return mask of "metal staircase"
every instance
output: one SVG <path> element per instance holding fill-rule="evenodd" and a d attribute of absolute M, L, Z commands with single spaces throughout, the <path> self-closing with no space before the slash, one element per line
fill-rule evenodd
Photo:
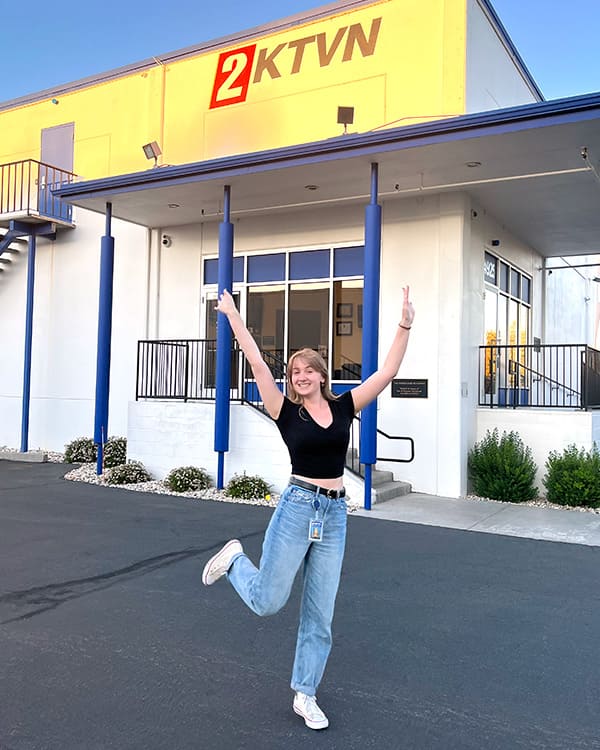
<path fill-rule="evenodd" d="M 0 275 L 9 272 L 15 262 L 18 262 L 19 256 L 25 242 L 23 239 L 15 238 L 13 234 L 8 231 L 4 233 L 0 232 Z M 4 278 L 2 275 L 0 278 Z"/>

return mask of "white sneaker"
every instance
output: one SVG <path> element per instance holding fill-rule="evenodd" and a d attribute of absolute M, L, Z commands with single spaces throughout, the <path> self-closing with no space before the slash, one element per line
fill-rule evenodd
<path fill-rule="evenodd" d="M 307 727 L 317 730 L 327 728 L 329 724 L 327 717 L 317 704 L 316 700 L 316 696 L 312 696 L 296 691 L 293 703 L 293 709 L 295 713 L 303 717 Z"/>
<path fill-rule="evenodd" d="M 231 566 L 233 558 L 239 554 L 244 552 L 241 543 L 236 539 L 228 541 L 221 550 L 208 561 L 203 570 L 202 577 L 203 584 L 207 586 L 214 584 L 219 579 L 228 571 Z"/>

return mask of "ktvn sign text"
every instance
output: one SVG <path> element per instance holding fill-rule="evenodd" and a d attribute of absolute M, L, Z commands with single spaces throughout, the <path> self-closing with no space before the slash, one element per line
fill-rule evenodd
<path fill-rule="evenodd" d="M 335 58 L 345 62 L 352 60 L 357 47 L 363 58 L 375 53 L 382 17 L 373 19 L 367 34 L 360 23 L 339 27 L 334 35 L 323 32 L 279 44 L 272 48 L 263 47 L 257 49 L 257 45 L 253 44 L 222 52 L 219 56 L 213 86 L 210 104 L 210 109 L 246 101 L 250 84 L 259 84 L 266 75 L 271 79 L 276 79 L 301 72 L 306 55 L 315 55 L 321 68 L 328 67 Z"/>

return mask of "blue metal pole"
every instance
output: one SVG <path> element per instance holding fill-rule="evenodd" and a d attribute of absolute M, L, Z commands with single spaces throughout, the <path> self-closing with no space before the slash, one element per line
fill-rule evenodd
<path fill-rule="evenodd" d="M 215 427 L 214 448 L 218 455 L 217 476 L 217 489 L 222 489 L 224 485 L 224 462 L 225 454 L 229 449 L 230 407 L 231 359 L 231 350 L 232 334 L 227 318 L 219 312 L 217 323 L 216 382 Z M 233 273 L 233 225 L 230 221 L 230 186 L 226 185 L 224 189 L 224 202 L 223 221 L 219 228 L 218 288 L 219 296 L 225 288 L 232 293 Z"/>
<path fill-rule="evenodd" d="M 365 248 L 364 271 L 363 308 L 362 375 L 363 381 L 377 370 L 378 362 L 379 305 L 380 283 L 381 215 L 381 207 L 378 203 L 378 164 L 374 163 L 371 166 L 371 199 L 365 210 Z M 360 462 L 365 465 L 364 509 L 371 510 L 372 466 L 376 463 L 377 445 L 377 404 L 375 400 L 362 410 L 360 441 Z"/>
<path fill-rule="evenodd" d="M 97 446 L 97 464 L 96 471 L 98 475 L 102 473 L 103 465 L 103 446 L 107 439 L 111 348 L 112 314 L 114 256 L 114 239 L 111 235 L 112 205 L 109 201 L 106 205 L 106 214 L 105 235 L 101 239 L 100 279 L 99 299 L 97 358 L 95 406 L 94 441 Z"/>
<path fill-rule="evenodd" d="M 32 350 L 33 318 L 35 273 L 36 249 L 36 235 L 30 235 L 28 241 L 28 260 L 27 277 L 25 341 L 23 386 L 22 409 L 21 440 L 20 451 L 24 453 L 28 451 L 29 416 L 30 406 L 31 372 Z"/>

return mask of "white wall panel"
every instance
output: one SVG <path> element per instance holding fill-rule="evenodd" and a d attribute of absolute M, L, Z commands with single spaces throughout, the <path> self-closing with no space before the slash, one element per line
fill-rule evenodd
<path fill-rule="evenodd" d="M 60 231 L 56 242 L 39 239 L 37 244 L 32 355 L 31 400 L 29 446 L 62 451 L 66 442 L 80 435 L 92 436 L 95 389 L 100 251 L 100 240 L 104 232 L 104 217 L 76 209 L 74 216 L 76 229 Z M 145 229 L 115 220 L 112 227 L 115 240 L 115 258 L 113 300 L 113 328 L 111 361 L 110 434 L 125 434 L 127 422 L 127 403 L 135 394 L 136 341 L 145 333 L 147 271 L 147 233 Z M 25 314 L 26 258 L 21 260 L 2 281 L 4 286 L 0 295 L 0 313 L 3 319 L 11 322 L 0 330 L 0 350 L 11 353 L 0 375 L 0 415 L 14 414 L 16 400 L 19 413 L 21 409 Z M 0 443 L 17 448 L 20 442 L 20 418 L 16 429 L 13 415 L 9 421 L 0 420 Z"/>
<path fill-rule="evenodd" d="M 533 102 L 538 100 L 536 96 L 512 58 L 510 51 L 493 26 L 477 0 L 468 0 L 467 11 L 466 113 L 475 113 Z"/>

